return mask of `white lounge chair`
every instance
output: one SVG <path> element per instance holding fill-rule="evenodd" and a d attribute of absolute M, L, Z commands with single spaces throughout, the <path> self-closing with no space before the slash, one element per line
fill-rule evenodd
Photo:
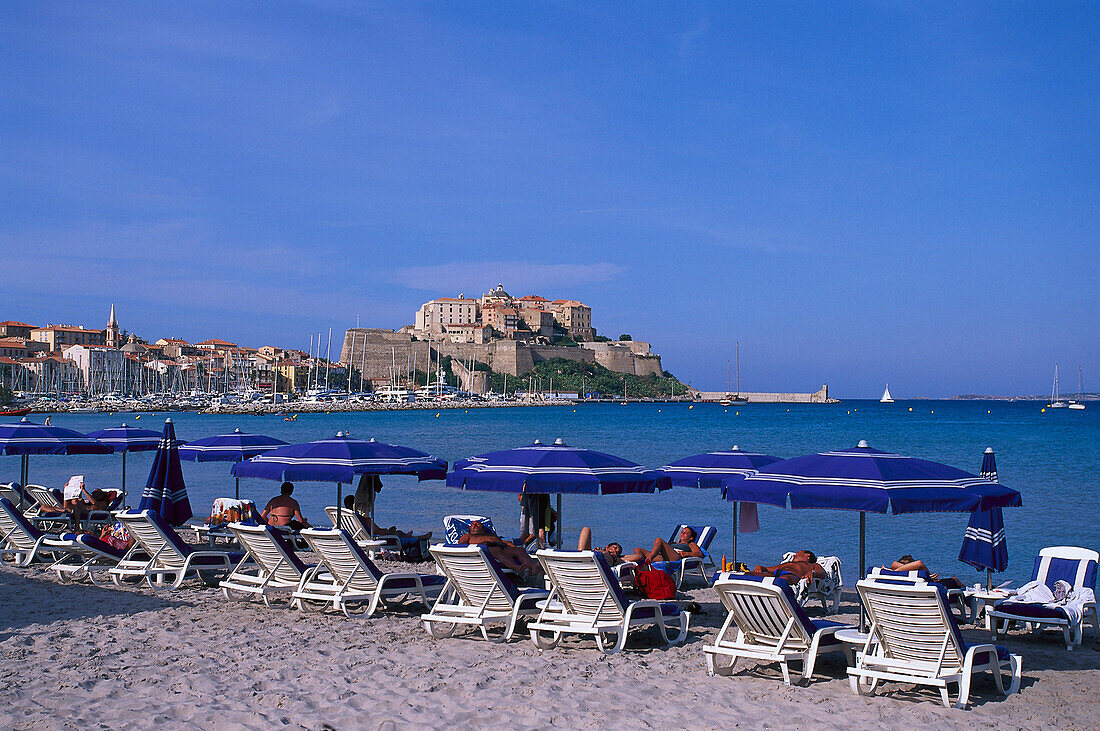
<path fill-rule="evenodd" d="M 24 506 L 24 513 L 35 525 L 50 524 L 55 522 L 66 526 L 70 525 L 70 513 L 65 511 L 63 502 L 58 491 L 39 485 L 29 484 L 24 487 L 24 497 L 32 503 Z"/>
<path fill-rule="evenodd" d="M 867 642 L 848 671 L 851 688 L 856 693 L 873 693 L 881 681 L 892 681 L 937 687 L 944 706 L 950 707 L 948 684 L 958 684 L 957 708 L 965 708 L 969 702 L 970 686 L 974 672 L 990 671 L 1000 692 L 1010 694 L 1019 690 L 1022 664 L 1020 656 L 1009 654 L 1005 648 L 989 644 L 968 645 L 964 642 L 942 587 L 932 584 L 910 585 L 871 580 L 857 582 L 857 589 L 872 623 Z M 1001 670 L 1008 670 L 1011 680 L 1010 687 L 1005 690 L 1001 676 Z"/>
<path fill-rule="evenodd" d="M 942 585 L 932 581 L 930 573 L 925 570 L 897 571 L 880 567 L 868 567 L 865 578 L 869 580 L 913 584 L 934 583 Z M 958 619 L 965 622 L 969 622 L 973 620 L 965 595 L 965 590 L 960 588 L 944 588 L 950 606 L 958 612 Z"/>
<path fill-rule="evenodd" d="M 687 575 L 697 573 L 706 585 L 710 583 L 707 572 L 716 572 L 717 567 L 709 553 L 709 547 L 717 532 L 716 528 L 712 526 L 697 526 L 681 524 L 676 527 L 668 541 L 671 544 L 679 542 L 680 534 L 685 527 L 691 528 L 695 533 L 697 537 L 695 541 L 703 553 L 703 557 L 691 557 L 683 558 L 678 561 L 669 561 L 653 562 L 650 567 L 664 570 L 671 574 L 676 581 L 677 588 L 681 587 Z"/>
<path fill-rule="evenodd" d="M 233 565 L 246 557 L 243 553 L 199 549 L 184 542 L 173 529 L 155 512 L 146 510 L 138 512 L 120 512 L 115 515 L 134 539 L 134 544 L 120 563 L 108 571 L 115 584 L 126 578 L 141 577 L 153 588 L 162 588 L 170 581 L 171 588 L 179 588 L 188 577 L 195 576 L 209 586 L 217 586 L 218 580 L 232 569 Z M 149 556 L 148 560 L 141 559 L 142 555 Z"/>
<path fill-rule="evenodd" d="M 1062 630 L 1068 651 L 1082 643 L 1084 627 L 1090 614 L 1093 621 L 1094 637 L 1100 639 L 1100 626 L 1095 599 L 1095 589 L 1100 553 L 1093 550 L 1067 546 L 1057 546 L 1041 549 L 1033 567 L 1032 581 L 1042 583 L 1052 590 L 1056 581 L 1065 580 L 1074 590 L 1082 595 L 1078 611 L 1067 611 L 1066 607 L 1049 606 L 1045 604 L 1020 602 L 1010 598 L 1000 602 L 992 609 L 986 609 L 995 641 L 999 633 L 1005 633 L 1012 622 L 1024 623 L 1030 630 L 1037 631 L 1046 625 Z"/>
<path fill-rule="evenodd" d="M 337 525 L 337 507 L 329 506 L 324 509 L 334 527 L 342 528 L 348 532 L 356 542 L 362 546 L 366 541 L 382 541 L 386 544 L 378 548 L 386 550 L 405 556 L 407 552 L 401 538 L 395 534 L 377 534 L 372 537 L 361 516 L 352 510 L 343 509 L 339 511 L 340 523 Z M 420 556 L 427 557 L 427 541 L 418 541 L 422 544 Z"/>
<path fill-rule="evenodd" d="M 599 649 L 608 654 L 619 653 L 625 645 L 628 632 L 634 626 L 656 625 L 666 645 L 681 645 L 686 638 L 691 615 L 675 604 L 646 600 L 631 601 L 624 594 L 615 575 L 601 554 L 593 551 L 573 551 L 539 550 L 536 555 L 552 587 L 551 593 L 537 619 L 528 626 L 534 644 L 540 649 L 550 649 L 557 645 L 564 634 L 592 634 Z M 604 635 L 614 636 L 614 644 L 606 641 Z M 676 629 L 676 634 L 670 637 L 668 629 Z"/>
<path fill-rule="evenodd" d="M 300 533 L 329 571 L 329 577 L 319 574 L 308 581 L 303 581 L 292 595 L 296 606 L 305 612 L 309 602 L 330 604 L 350 618 L 358 615 L 352 610 L 366 603 L 365 617 L 372 616 L 380 604 L 387 606 L 392 602 L 405 598 L 413 598 L 421 601 L 426 609 L 430 608 L 430 601 L 436 599 L 447 581 L 442 575 L 410 573 L 387 573 L 381 572 L 345 530 L 335 528 L 326 530 L 306 529 Z"/>
<path fill-rule="evenodd" d="M 59 580 L 63 582 L 87 579 L 93 584 L 97 584 L 95 573 L 109 570 L 118 565 L 125 555 L 126 551 L 118 549 L 90 534 L 77 534 L 67 533 L 60 536 L 60 541 L 65 544 L 65 552 L 48 569 L 56 572 Z"/>
<path fill-rule="evenodd" d="M 303 563 L 296 555 L 291 545 L 284 537 L 282 532 L 269 526 L 255 526 L 239 523 L 231 523 L 227 526 L 247 553 L 220 585 L 224 596 L 229 600 L 259 595 L 267 606 L 271 606 L 271 597 L 283 594 L 291 595 L 304 580 L 309 580 L 317 570 L 316 565 Z"/>
<path fill-rule="evenodd" d="M 825 620 L 811 620 L 802 609 L 788 583 L 784 579 L 725 573 L 713 586 L 728 614 L 713 643 L 703 648 L 707 661 L 708 674 L 732 675 L 738 660 L 743 658 L 779 664 L 785 684 L 791 685 L 788 663 L 795 660 L 802 663 L 800 683 L 810 681 L 819 655 L 843 651 L 850 661 L 850 647 L 835 638 L 836 631 L 855 627 Z M 728 665 L 722 664 L 722 658 L 728 658 Z"/>
<path fill-rule="evenodd" d="M 0 556 L 11 556 L 16 566 L 28 566 L 36 560 L 47 557 L 56 559 L 66 552 L 67 544 L 56 535 L 44 533 L 30 522 L 8 498 L 0 498 Z"/>
<path fill-rule="evenodd" d="M 447 582 L 438 599 L 429 612 L 421 617 L 427 632 L 437 638 L 451 636 L 457 624 L 477 626 L 486 640 L 500 642 L 510 640 L 520 618 L 539 613 L 536 603 L 547 598 L 550 592 L 536 588 L 516 587 L 483 546 L 455 546 L 433 545 L 429 549 Z M 489 635 L 488 627 L 494 624 L 505 624 L 503 634 L 495 639 Z"/>
<path fill-rule="evenodd" d="M 819 556 L 817 562 L 826 573 L 826 577 L 815 577 L 811 580 L 801 579 L 794 588 L 795 595 L 800 605 L 805 606 L 809 600 L 816 599 L 820 601 L 824 611 L 834 614 L 839 611 L 843 582 L 841 571 L 841 560 L 835 556 Z M 789 552 L 782 557 L 782 562 L 788 562 L 793 560 L 795 553 Z"/>

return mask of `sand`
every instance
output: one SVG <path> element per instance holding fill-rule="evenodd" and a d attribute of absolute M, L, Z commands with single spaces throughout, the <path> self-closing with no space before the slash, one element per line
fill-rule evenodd
<path fill-rule="evenodd" d="M 694 619 L 684 647 L 660 648 L 654 629 L 634 632 L 623 654 L 606 657 L 588 640 L 567 641 L 554 650 L 539 652 L 525 634 L 506 644 L 490 644 L 473 634 L 435 641 L 424 632 L 415 606 L 354 621 L 333 613 L 305 613 L 255 602 L 229 602 L 217 591 L 192 581 L 181 590 L 155 591 L 143 585 L 122 587 L 63 584 L 40 568 L 18 569 L 5 564 L 0 570 L 0 728 L 146 728 L 154 723 L 171 728 L 574 728 L 898 728 L 903 726 L 1100 729 L 1100 654 L 1090 630 L 1082 647 L 1068 653 L 1057 635 L 1015 635 L 1002 642 L 1025 659 L 1022 691 L 1006 699 L 998 696 L 988 673 L 976 680 L 969 711 L 943 708 L 934 690 L 892 684 L 885 694 L 869 698 L 851 694 L 841 657 L 824 658 L 810 687 L 785 687 L 775 666 L 708 678 L 702 648 L 725 616 L 712 589 L 687 589 L 681 597 L 699 602 L 707 614 Z M 965 630 L 968 642 L 989 638 L 985 631 Z M 854 611 L 854 595 L 846 595 L 842 611 Z M 389 570 L 409 570 L 409 564 L 389 564 Z"/>

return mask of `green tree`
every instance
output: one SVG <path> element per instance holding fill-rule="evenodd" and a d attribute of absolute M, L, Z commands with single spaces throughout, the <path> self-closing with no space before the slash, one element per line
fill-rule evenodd
<path fill-rule="evenodd" d="M 624 333 L 619 336 L 619 341 L 632 341 L 632 338 L 630 334 Z"/>

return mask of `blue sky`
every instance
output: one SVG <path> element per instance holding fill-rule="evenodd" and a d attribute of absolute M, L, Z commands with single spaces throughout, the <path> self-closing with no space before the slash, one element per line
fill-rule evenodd
<path fill-rule="evenodd" d="M 2 319 L 104 324 L 110 302 L 116 301 L 121 325 L 142 335 L 306 346 L 310 332 L 362 324 L 395 328 L 410 322 L 418 304 L 437 295 L 478 294 L 502 282 L 511 293 L 578 298 L 592 305 L 598 331 L 652 341 L 668 369 L 700 387 L 724 388 L 726 362 L 740 340 L 744 390 L 813 390 L 826 381 L 840 398 L 877 396 L 886 380 L 897 397 L 1046 391 L 1059 361 L 1066 391 L 1078 364 L 1084 366 L 1086 391 L 1100 388 L 1098 211 L 1100 11 L 1095 3 L 911 4 L 693 3 L 344 3 L 319 1 L 298 3 L 4 3 L 0 8 L 0 195 L 5 291 Z"/>

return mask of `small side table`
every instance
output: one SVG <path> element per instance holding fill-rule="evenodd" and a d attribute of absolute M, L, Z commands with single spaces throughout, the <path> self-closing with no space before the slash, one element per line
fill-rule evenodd
<path fill-rule="evenodd" d="M 368 556 L 372 559 L 376 558 L 378 553 L 380 553 L 380 549 L 388 545 L 386 541 L 374 539 L 364 539 L 356 542 L 359 547 L 362 548 L 368 552 Z"/>
<path fill-rule="evenodd" d="M 869 633 L 861 632 L 856 628 L 838 630 L 833 636 L 839 641 L 845 645 L 845 654 L 850 665 L 854 663 L 854 656 L 856 652 L 860 652 L 867 642 Z"/>
<path fill-rule="evenodd" d="M 971 623 L 977 624 L 979 617 L 983 617 L 984 627 L 987 631 L 991 629 L 991 622 L 985 610 L 997 602 L 1017 594 L 1014 589 L 998 589 L 988 590 L 983 588 L 976 590 L 972 587 L 966 587 L 964 594 L 969 610 Z"/>

